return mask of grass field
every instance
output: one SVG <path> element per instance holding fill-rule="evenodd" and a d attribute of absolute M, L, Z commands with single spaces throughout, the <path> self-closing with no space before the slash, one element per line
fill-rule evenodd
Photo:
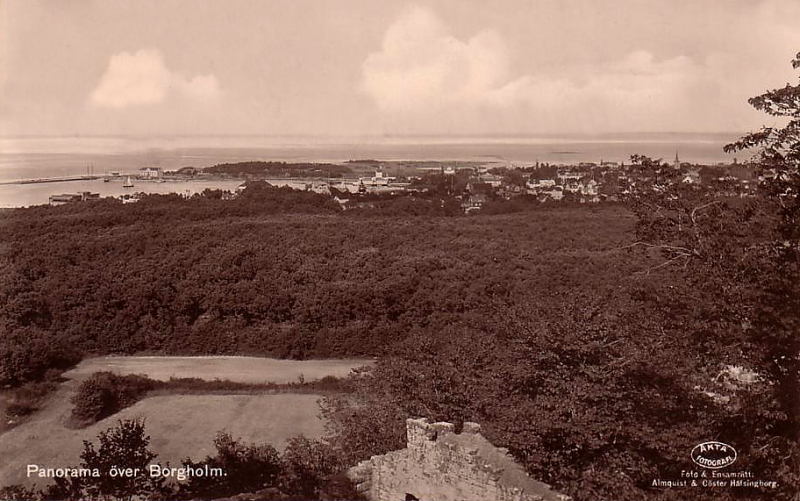
<path fill-rule="evenodd" d="M 121 375 L 132 374 L 143 374 L 153 379 L 167 381 L 170 377 L 183 378 L 195 377 L 208 380 L 219 379 L 247 383 L 286 383 L 297 382 L 301 375 L 307 382 L 327 376 L 344 377 L 353 368 L 373 363 L 368 359 L 334 359 L 297 361 L 255 357 L 217 356 L 186 357 L 160 356 L 137 356 L 121 357 L 108 356 L 87 359 L 83 361 L 74 369 L 63 375 L 71 379 L 82 379 L 97 371 L 111 371 Z"/>
<path fill-rule="evenodd" d="M 352 368 L 371 363 L 367 360 L 330 360 L 294 361 L 247 357 L 101 357 L 86 360 L 65 375 L 69 380 L 51 395 L 40 410 L 19 426 L 0 435 L 0 486 L 18 483 L 42 487 L 51 481 L 26 477 L 26 465 L 31 464 L 52 468 L 79 466 L 83 440 L 96 441 L 99 432 L 114 426 L 119 419 L 144 418 L 152 450 L 158 454 L 157 462 L 178 465 L 186 456 L 198 461 L 214 451 L 212 441 L 216 433 L 223 429 L 247 442 L 268 443 L 282 451 L 287 438 L 301 434 L 315 438 L 324 436 L 324 423 L 318 416 L 317 394 L 264 394 L 160 395 L 147 398 L 120 412 L 83 429 L 66 428 L 72 408 L 70 400 L 81 380 L 98 371 L 109 370 L 123 374 L 144 374 L 152 378 L 166 380 L 172 377 L 195 377 L 209 380 L 217 378 L 249 383 L 275 382 L 280 383 L 296 382 L 301 373 L 307 382 L 327 376 L 345 376 Z"/>
<path fill-rule="evenodd" d="M 18 483 L 29 485 L 37 483 L 40 487 L 49 482 L 26 478 L 26 464 L 55 468 L 79 464 L 83 440 L 95 441 L 99 432 L 115 425 L 118 419 L 144 418 L 152 450 L 158 454 L 157 461 L 163 464 L 168 461 L 175 466 L 187 455 L 196 461 L 214 452 L 212 440 L 217 431 L 224 429 L 236 437 L 240 437 L 248 442 L 269 443 L 282 451 L 287 438 L 300 434 L 316 438 L 324 435 L 324 424 L 318 417 L 317 395 L 288 394 L 260 395 L 183 395 L 159 396 L 143 400 L 113 416 L 80 430 L 69 429 L 63 425 L 71 410 L 70 398 L 75 382 L 62 388 L 36 418 L 0 436 L 0 486 Z"/>

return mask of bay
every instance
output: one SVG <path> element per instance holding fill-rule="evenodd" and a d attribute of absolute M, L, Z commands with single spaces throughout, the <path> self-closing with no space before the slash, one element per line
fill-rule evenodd
<path fill-rule="evenodd" d="M 606 161 L 625 162 L 635 153 L 671 161 L 677 153 L 682 161 L 703 164 L 731 163 L 735 157 L 722 152 L 723 145 L 738 138 L 738 133 L 700 134 L 660 133 L 656 134 L 613 134 L 589 136 L 571 135 L 465 137 L 421 137 L 411 136 L 356 138 L 277 137 L 261 136 L 113 137 L 38 137 L 0 138 L 0 183 L 28 179 L 91 174 L 103 176 L 113 172 L 134 175 L 143 167 L 159 167 L 165 170 L 175 170 L 184 167 L 206 167 L 221 163 L 249 161 L 320 162 L 341 163 L 355 159 L 400 160 L 466 161 L 513 166 L 528 166 L 536 163 L 569 164 Z M 235 189 L 242 181 L 194 181 L 155 183 L 138 182 L 134 189 L 123 189 L 120 182 L 105 183 L 96 180 L 38 184 L 0 185 L 0 207 L 17 207 L 47 203 L 49 195 L 90 191 L 104 196 L 116 196 L 132 192 L 193 194 L 208 188 Z M 748 154 L 738 154 L 738 160 L 747 160 Z"/>

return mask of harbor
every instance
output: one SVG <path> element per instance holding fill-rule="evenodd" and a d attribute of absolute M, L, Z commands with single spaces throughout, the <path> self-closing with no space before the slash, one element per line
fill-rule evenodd
<path fill-rule="evenodd" d="M 140 180 L 132 180 L 133 187 L 124 187 L 124 179 L 115 179 L 106 183 L 102 177 L 93 179 L 77 179 L 67 183 L 58 182 L 6 183 L 0 184 L 0 208 L 16 208 L 48 204 L 51 196 L 61 194 L 65 192 L 72 193 L 88 192 L 99 195 L 99 199 L 109 197 L 118 198 L 136 193 L 159 194 L 167 194 L 174 193 L 185 196 L 190 196 L 208 189 L 235 190 L 243 181 L 239 179 L 219 180 L 189 180 L 160 182 Z"/>
<path fill-rule="evenodd" d="M 92 175 L 75 175 L 71 176 L 65 176 L 41 178 L 24 179 L 8 181 L 0 181 L 0 185 L 18 185 L 33 184 L 52 183 L 78 181 L 88 181 L 100 179 L 102 178 L 102 176 Z"/>

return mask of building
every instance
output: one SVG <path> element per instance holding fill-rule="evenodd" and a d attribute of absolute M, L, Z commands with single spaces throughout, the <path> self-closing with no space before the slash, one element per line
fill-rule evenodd
<path fill-rule="evenodd" d="M 557 175 L 558 180 L 559 184 L 563 185 L 567 184 L 571 182 L 576 182 L 580 181 L 584 174 L 579 172 L 565 171 L 560 170 Z"/>
<path fill-rule="evenodd" d="M 485 194 L 470 194 L 464 196 L 461 206 L 463 211 L 466 213 L 476 210 L 480 210 L 481 207 L 486 203 L 487 199 Z"/>
<path fill-rule="evenodd" d="M 581 184 L 580 189 L 581 194 L 585 195 L 594 196 L 598 194 L 598 183 L 593 179 L 589 179 L 588 181 L 584 180 Z"/>
<path fill-rule="evenodd" d="M 155 167 L 146 167 L 139 170 L 139 177 L 143 179 L 160 179 L 163 175 L 162 169 Z"/>
<path fill-rule="evenodd" d="M 53 206 L 57 206 L 66 204 L 74 201 L 74 197 L 78 195 L 70 194 L 61 194 L 59 195 L 51 195 L 49 198 L 49 205 Z"/>
<path fill-rule="evenodd" d="M 559 201 L 564 198 L 564 189 L 560 186 L 555 186 L 549 188 L 538 191 L 538 194 L 542 200 L 546 200 Z"/>
<path fill-rule="evenodd" d="M 131 194 L 127 193 L 117 197 L 117 199 L 121 201 L 124 204 L 137 203 L 141 198 L 142 193 L 135 193 Z"/>
<path fill-rule="evenodd" d="M 499 175 L 491 174 L 482 174 L 478 176 L 481 183 L 485 183 L 495 188 L 501 186 L 503 182 L 503 177 Z"/>
<path fill-rule="evenodd" d="M 527 188 L 531 190 L 536 190 L 544 188 L 550 188 L 556 186 L 556 181 L 553 179 L 534 179 L 526 183 Z"/>
<path fill-rule="evenodd" d="M 492 195 L 494 193 L 494 189 L 490 184 L 481 182 L 468 182 L 465 188 L 465 194 L 480 194 L 488 196 Z"/>
<path fill-rule="evenodd" d="M 368 185 L 372 187 L 385 187 L 389 185 L 389 183 L 393 181 L 393 178 L 387 177 L 380 166 L 374 173 L 374 175 L 365 182 L 365 178 L 359 178 L 359 183 L 362 184 Z"/>
<path fill-rule="evenodd" d="M 690 169 L 684 176 L 681 182 L 685 184 L 698 184 L 702 181 L 699 172 L 695 169 Z"/>
<path fill-rule="evenodd" d="M 475 423 L 465 423 L 462 433 L 456 434 L 452 423 L 430 423 L 425 419 L 407 419 L 407 448 L 371 458 L 360 463 L 348 471 L 348 477 L 357 484 L 357 489 L 372 501 L 453 501 L 476 500 L 511 501 L 569 501 L 569 497 L 552 491 L 548 485 L 530 478 L 524 470 L 508 453 L 506 449 L 496 447 L 480 434 L 480 426 Z"/>
<path fill-rule="evenodd" d="M 386 186 L 389 184 L 390 178 L 386 177 L 383 171 L 379 169 L 375 173 L 373 177 L 371 178 L 371 182 L 373 186 Z"/>
<path fill-rule="evenodd" d="M 311 191 L 318 194 L 331 195 L 330 185 L 326 183 L 317 182 L 313 182 L 308 184 L 306 188 L 307 191 Z"/>
<path fill-rule="evenodd" d="M 81 192 L 77 194 L 67 194 L 51 195 L 49 198 L 49 205 L 54 206 L 64 205 L 68 203 L 88 201 L 95 200 L 99 200 L 100 197 L 99 193 Z"/>

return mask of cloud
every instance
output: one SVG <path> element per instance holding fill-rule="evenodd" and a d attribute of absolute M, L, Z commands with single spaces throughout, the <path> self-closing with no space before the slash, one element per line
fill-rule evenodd
<path fill-rule="evenodd" d="M 140 50 L 134 53 L 122 52 L 111 56 L 108 66 L 98 85 L 91 94 L 91 102 L 98 107 L 121 109 L 131 106 L 154 104 L 164 101 L 170 94 L 175 94 L 198 101 L 205 101 L 215 98 L 220 92 L 218 81 L 214 75 L 198 75 L 189 79 L 179 73 L 171 71 L 166 67 L 160 50 L 152 49 L 150 50 Z"/>
<path fill-rule="evenodd" d="M 429 10 L 417 7 L 409 9 L 387 30 L 381 51 L 369 55 L 363 65 L 362 89 L 372 98 L 381 110 L 396 111 L 410 111 L 426 109 L 430 106 L 444 101 L 479 100 L 481 95 L 502 81 L 507 71 L 506 50 L 502 38 L 494 31 L 484 31 L 464 42 L 450 35 L 441 21 Z"/>
<path fill-rule="evenodd" d="M 633 50 L 619 58 L 582 64 L 565 61 L 557 67 L 514 74 L 510 63 L 511 56 L 503 37 L 493 30 L 484 30 L 469 38 L 460 39 L 452 35 L 445 24 L 428 8 L 415 7 L 405 11 L 386 31 L 381 48 L 367 57 L 362 66 L 362 89 L 385 116 L 408 121 L 422 117 L 432 124 L 482 123 L 490 127 L 505 123 L 511 131 L 523 128 L 542 130 L 648 130 L 725 129 L 729 124 L 715 122 L 713 105 L 720 102 L 720 84 L 726 79 L 714 58 L 699 62 L 683 55 L 660 59 L 645 49 Z M 686 122 L 705 110 L 707 115 L 692 124 Z M 458 117 L 447 122 L 443 116 Z"/>
<path fill-rule="evenodd" d="M 683 97 L 702 81 L 702 71 L 689 57 L 681 56 L 658 62 L 650 51 L 638 50 L 627 54 L 623 59 L 600 65 L 584 66 L 574 66 L 566 70 L 567 75 L 561 77 L 525 75 L 515 79 L 498 88 L 488 88 L 483 96 L 485 100 L 501 106 L 524 104 L 540 109 L 561 108 L 578 108 L 610 111 L 624 107 L 631 113 L 638 113 L 646 109 L 651 112 L 680 106 Z"/>

